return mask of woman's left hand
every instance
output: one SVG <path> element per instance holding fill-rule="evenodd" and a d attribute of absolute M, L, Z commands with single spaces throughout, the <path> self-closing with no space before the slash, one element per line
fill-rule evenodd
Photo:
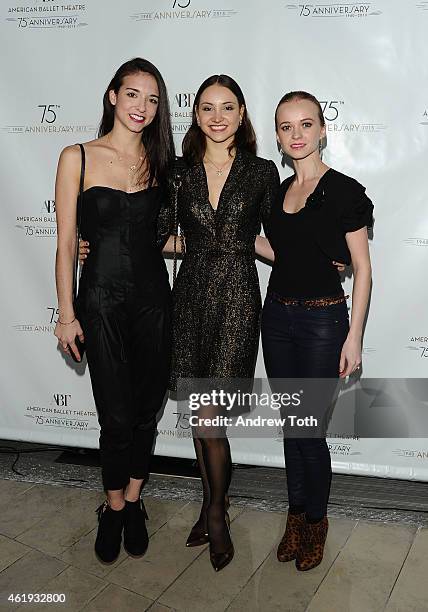
<path fill-rule="evenodd" d="M 332 263 L 336 268 L 339 273 L 343 273 L 345 271 L 346 267 L 347 266 L 343 263 L 339 262 L 333 260 Z"/>
<path fill-rule="evenodd" d="M 339 378 L 345 378 L 360 368 L 362 359 L 361 356 L 361 339 L 348 336 L 342 348 L 339 369 Z"/>

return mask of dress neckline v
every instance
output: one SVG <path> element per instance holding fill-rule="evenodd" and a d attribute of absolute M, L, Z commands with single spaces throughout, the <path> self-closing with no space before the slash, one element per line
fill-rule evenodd
<path fill-rule="evenodd" d="M 230 181 L 236 167 L 236 162 L 240 154 L 239 149 L 236 149 L 236 152 L 229 170 L 228 174 L 221 190 L 216 208 L 214 208 L 209 198 L 209 190 L 208 179 L 205 167 L 203 161 L 200 162 L 204 180 L 206 200 L 210 208 L 214 215 L 216 214 L 220 206 L 222 199 L 222 197 Z"/>

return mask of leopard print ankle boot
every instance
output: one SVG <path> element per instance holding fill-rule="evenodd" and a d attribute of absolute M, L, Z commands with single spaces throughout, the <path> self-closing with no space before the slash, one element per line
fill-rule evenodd
<path fill-rule="evenodd" d="M 305 513 L 297 514 L 291 514 L 289 513 L 287 517 L 286 529 L 277 550 L 277 559 L 281 562 L 288 562 L 295 559 L 301 543 L 301 533 L 305 523 Z"/>
<path fill-rule="evenodd" d="M 300 571 L 307 571 L 319 565 L 323 558 L 324 547 L 327 535 L 328 527 L 328 520 L 326 516 L 317 523 L 312 524 L 306 522 L 302 531 L 301 546 L 297 554 L 296 561 L 296 568 Z"/>

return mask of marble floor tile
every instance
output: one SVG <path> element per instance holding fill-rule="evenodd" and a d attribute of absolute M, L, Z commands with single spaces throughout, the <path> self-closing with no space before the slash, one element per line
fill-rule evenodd
<path fill-rule="evenodd" d="M 146 524 L 150 537 L 161 528 L 177 513 L 178 513 L 188 506 L 188 501 L 176 500 L 166 500 L 153 497 L 145 497 L 144 502 L 149 519 Z"/>
<path fill-rule="evenodd" d="M 215 572 L 210 563 L 208 548 L 199 556 L 162 595 L 159 599 L 160 603 L 178 610 L 211 612 L 224 611 L 231 602 L 238 594 L 277 543 L 283 523 L 283 518 L 281 514 L 245 510 L 231 524 L 231 533 L 235 548 L 235 556 L 231 563 L 219 573 Z"/>
<path fill-rule="evenodd" d="M 9 610 L 17 608 L 19 606 L 8 603 L 7 598 L 10 593 L 36 593 L 41 591 L 49 581 L 66 569 L 67 565 L 61 561 L 37 551 L 31 551 L 16 561 L 5 569 L 0 574 L 0 593 L 2 598 L 0 601 L 0 610 Z"/>
<path fill-rule="evenodd" d="M 101 591 L 106 587 L 106 583 L 98 578 L 72 567 L 68 567 L 67 569 L 45 584 L 43 588 L 43 592 L 53 594 L 65 594 L 65 603 L 27 604 L 21 607 L 26 610 L 36 610 L 39 612 L 52 612 L 55 610 L 66 612 L 78 612 Z"/>
<path fill-rule="evenodd" d="M 397 576 L 409 550 L 414 537 L 415 528 L 394 524 L 359 522 L 324 580 L 307 608 L 308 612 L 330 612 L 334 611 L 347 612 L 381 612 L 385 606 Z"/>
<path fill-rule="evenodd" d="M 74 498 L 46 516 L 29 529 L 17 536 L 16 539 L 21 542 L 48 554 L 59 556 L 69 547 L 76 543 L 79 539 L 93 530 L 97 523 L 97 516 L 95 510 L 102 502 L 105 494 L 98 492 L 78 489 Z"/>
<path fill-rule="evenodd" d="M 423 528 L 418 530 L 409 553 L 392 592 L 390 599 L 385 609 L 385 612 L 426 612 L 428 609 L 428 529 Z"/>
<path fill-rule="evenodd" d="M 355 527 L 356 522 L 348 519 L 330 519 L 330 527 L 323 560 L 319 566 L 308 572 L 297 572 L 294 561 L 286 563 L 279 563 L 276 557 L 276 548 L 285 527 L 285 516 L 282 521 L 281 532 L 270 555 L 251 578 L 228 608 L 228 612 L 274 612 L 304 612 L 320 584 Z"/>
<path fill-rule="evenodd" d="M 0 480 L 0 504 L 6 504 L 12 501 L 16 501 L 15 497 L 35 486 L 34 483 L 28 482 L 23 482 L 11 480 Z"/>
<path fill-rule="evenodd" d="M 143 612 L 151 607 L 154 601 L 125 589 L 119 587 L 115 585 L 110 584 L 86 605 L 83 609 L 84 612 L 104 612 L 111 610 L 118 612 Z"/>
<path fill-rule="evenodd" d="M 81 499 L 89 492 L 83 489 L 68 487 L 58 487 L 50 485 L 35 485 L 23 493 L 16 499 L 14 504 L 0 502 L 0 533 L 11 537 L 15 537 L 27 530 L 43 519 L 54 516 L 60 508 L 75 499 Z"/>
<path fill-rule="evenodd" d="M 1 535 L 0 536 L 0 572 L 30 551 L 28 547 L 14 540 Z"/>

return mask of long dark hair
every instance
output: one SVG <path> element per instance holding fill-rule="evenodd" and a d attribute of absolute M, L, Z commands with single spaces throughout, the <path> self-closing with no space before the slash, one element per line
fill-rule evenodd
<path fill-rule="evenodd" d="M 142 72 L 150 74 L 156 79 L 159 91 L 159 100 L 157 112 L 153 120 L 142 132 L 142 142 L 145 148 L 148 173 L 148 185 L 151 186 L 156 182 L 160 184 L 165 182 L 174 159 L 175 155 L 170 116 L 169 101 L 165 83 L 158 69 L 150 61 L 140 58 L 134 58 L 122 64 L 116 72 L 108 86 L 103 97 L 103 113 L 98 132 L 99 137 L 106 135 L 112 130 L 114 123 L 114 107 L 109 100 L 109 93 L 112 89 L 117 95 L 125 76 Z"/>
<path fill-rule="evenodd" d="M 318 116 L 322 127 L 326 126 L 325 125 L 325 120 L 321 106 L 319 101 L 314 95 L 309 93 L 305 91 L 292 91 L 285 94 L 280 100 L 277 106 L 275 113 L 275 130 L 277 130 L 277 115 L 279 107 L 284 103 L 289 102 L 293 100 L 308 100 L 314 103 L 317 108 Z"/>
<path fill-rule="evenodd" d="M 193 165 L 203 160 L 206 148 L 206 138 L 202 131 L 197 124 L 196 109 L 198 108 L 201 96 L 206 89 L 212 85 L 216 84 L 228 88 L 236 97 L 240 107 L 244 106 L 244 112 L 242 118 L 242 122 L 234 136 L 234 141 L 229 148 L 237 147 L 245 150 L 251 153 L 255 154 L 257 150 L 256 136 L 247 112 L 247 108 L 242 90 L 236 81 L 228 75 L 221 74 L 211 76 L 204 81 L 199 88 L 196 94 L 193 106 L 192 117 L 192 122 L 183 140 L 182 147 L 183 155 L 185 160 L 189 165 Z"/>

